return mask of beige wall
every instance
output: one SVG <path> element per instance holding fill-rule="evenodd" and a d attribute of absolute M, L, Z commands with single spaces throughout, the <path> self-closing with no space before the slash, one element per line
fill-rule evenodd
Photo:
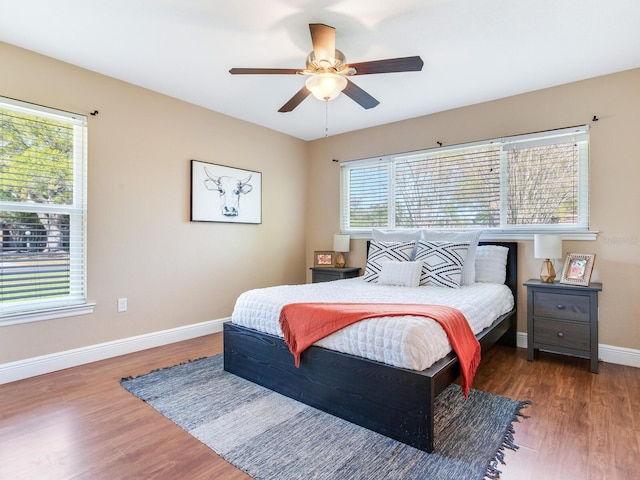
<path fill-rule="evenodd" d="M 94 314 L 19 325 L 0 327 L 0 363 L 81 347 L 229 316 L 238 293 L 251 288 L 280 283 L 300 283 L 305 281 L 305 205 L 299 200 L 305 197 L 306 165 L 306 143 L 299 140 L 2 43 L 0 43 L 0 95 L 84 114 L 97 109 L 100 115 L 89 117 L 88 248 L 88 300 L 97 303 Z M 216 163 L 263 172 L 263 224 L 255 225 L 190 222 L 190 159 Z M 116 309 L 118 297 L 128 297 L 128 312 L 119 314 Z"/>
<path fill-rule="evenodd" d="M 564 241 L 563 246 L 565 252 L 597 253 L 593 280 L 603 282 L 604 287 L 600 297 L 600 344 L 640 349 L 640 218 L 638 212 L 640 205 L 640 150 L 637 145 L 640 129 L 640 69 L 629 71 L 521 95 L 311 142 L 309 146 L 309 181 L 308 218 L 315 220 L 308 223 L 307 264 L 311 263 L 313 250 L 331 249 L 333 233 L 339 230 L 339 165 L 331 159 L 343 161 L 435 147 L 437 140 L 449 145 L 503 136 L 585 124 L 591 124 L 590 161 L 590 227 L 600 233 L 595 241 Z M 519 274 L 521 283 L 539 274 L 539 261 L 534 260 L 531 241 L 524 241 L 519 244 Z M 366 264 L 364 241 L 353 241 L 349 264 L 362 267 Z M 526 294 L 523 286 L 519 293 L 518 330 L 526 333 Z M 590 121 L 595 114 L 599 118 L 597 122 Z"/>
<path fill-rule="evenodd" d="M 28 358 L 229 316 L 237 295 L 250 288 L 282 283 L 300 283 L 307 280 L 313 250 L 331 250 L 333 233 L 339 229 L 339 165 L 331 159 L 348 160 L 433 147 L 440 141 L 447 145 L 514 134 L 591 123 L 591 227 L 600 232 L 597 241 L 564 242 L 565 251 L 597 253 L 593 280 L 605 283 L 600 299 L 600 343 L 640 350 L 640 297 L 637 285 L 640 275 L 639 156 L 635 143 L 640 129 L 640 70 L 635 70 L 307 143 L 42 56 L 0 42 L 0 95 L 85 114 L 97 109 L 99 116 L 89 116 L 89 211 L 88 278 L 89 300 L 97 303 L 95 314 L 0 328 L 0 363 Z M 263 224 L 249 225 L 189 222 L 189 162 L 191 158 L 263 172 Z M 520 281 L 538 275 L 539 262 L 532 258 L 532 242 L 520 242 Z M 364 241 L 353 241 L 349 264 L 365 266 Z M 525 332 L 525 288 L 519 294 L 519 330 Z M 127 296 L 130 311 L 118 315 L 115 299 Z M 590 123 L 594 114 L 601 120 Z"/>

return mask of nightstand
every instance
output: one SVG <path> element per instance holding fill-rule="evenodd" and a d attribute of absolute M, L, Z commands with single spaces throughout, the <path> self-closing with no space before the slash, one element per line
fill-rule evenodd
<path fill-rule="evenodd" d="M 316 283 L 351 278 L 357 277 L 361 269 L 357 267 L 334 268 L 324 267 L 311 267 L 312 275 L 312 283 Z"/>
<path fill-rule="evenodd" d="M 557 353 L 566 354 L 589 359 L 591 372 L 598 373 L 598 294 L 602 289 L 602 283 L 592 283 L 588 286 L 578 286 L 555 283 L 544 283 L 537 279 L 531 279 L 524 283 L 527 288 L 527 327 L 528 361 L 534 361 L 534 350 L 542 350 Z"/>

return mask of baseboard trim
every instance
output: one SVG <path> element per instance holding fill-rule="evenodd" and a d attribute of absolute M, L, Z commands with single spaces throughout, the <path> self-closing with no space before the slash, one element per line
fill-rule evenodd
<path fill-rule="evenodd" d="M 598 354 L 599 360 L 604 362 L 640 368 L 640 350 L 603 344 L 599 344 L 598 349 Z M 517 332 L 517 348 L 527 348 L 527 334 L 522 332 Z"/>
<path fill-rule="evenodd" d="M 599 346 L 599 359 L 604 362 L 617 364 L 640 368 L 640 350 L 601 344 Z"/>
<path fill-rule="evenodd" d="M 0 364 L 0 385 L 11 382 L 118 356 L 206 335 L 221 332 L 223 323 L 231 318 L 223 318 L 209 321 L 118 340 L 13 362 Z M 604 362 L 640 368 L 640 350 L 600 344 L 599 349 L 599 359 Z M 527 348 L 527 333 L 517 332 L 517 348 Z"/>
<path fill-rule="evenodd" d="M 40 356 L 8 363 L 0 364 L 0 385 L 11 382 L 101 360 L 202 336 L 222 331 L 223 322 L 230 320 L 230 317 L 204 322 L 122 339 L 90 346 Z"/>
<path fill-rule="evenodd" d="M 527 333 L 517 332 L 517 347 L 526 349 L 527 347 Z"/>

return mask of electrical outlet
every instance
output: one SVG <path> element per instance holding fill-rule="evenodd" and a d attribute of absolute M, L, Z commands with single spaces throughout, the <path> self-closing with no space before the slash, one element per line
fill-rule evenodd
<path fill-rule="evenodd" d="M 127 298 L 119 298 L 117 301 L 117 310 L 119 313 L 128 311 L 127 310 Z"/>

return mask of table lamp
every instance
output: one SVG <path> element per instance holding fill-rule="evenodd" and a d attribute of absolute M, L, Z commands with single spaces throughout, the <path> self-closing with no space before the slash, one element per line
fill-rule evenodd
<path fill-rule="evenodd" d="M 540 276 L 540 281 L 544 283 L 551 283 L 555 280 L 556 274 L 552 263 L 550 259 L 555 258 L 562 258 L 562 239 L 561 235 L 543 234 L 534 234 L 534 257 L 537 259 L 544 259 L 541 267 Z"/>
<path fill-rule="evenodd" d="M 346 264 L 344 253 L 349 252 L 350 246 L 350 235 L 342 234 L 334 234 L 333 250 L 337 253 L 336 258 L 335 266 L 339 268 L 344 268 Z"/>

